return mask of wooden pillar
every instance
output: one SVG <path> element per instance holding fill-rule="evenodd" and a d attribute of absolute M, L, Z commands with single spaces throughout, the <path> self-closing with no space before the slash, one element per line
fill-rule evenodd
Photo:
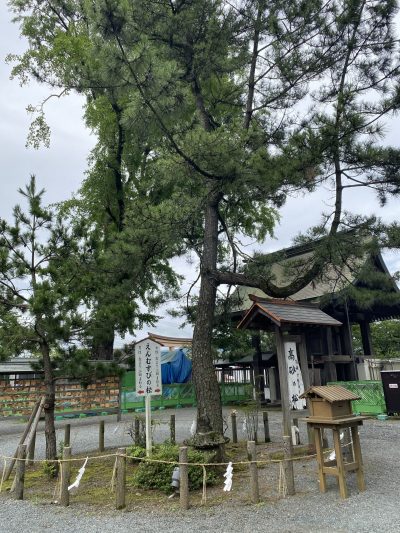
<path fill-rule="evenodd" d="M 64 428 L 64 447 L 69 447 L 70 445 L 70 432 L 71 426 L 70 424 L 66 424 Z"/>
<path fill-rule="evenodd" d="M 68 487 L 70 483 L 70 479 L 71 463 L 70 461 L 71 457 L 71 446 L 64 446 L 63 453 L 63 459 L 66 461 L 61 462 L 61 476 L 60 499 L 60 505 L 65 506 L 69 506 L 69 494 Z"/>
<path fill-rule="evenodd" d="M 372 339 L 371 338 L 370 324 L 367 320 L 363 320 L 360 324 L 361 337 L 362 341 L 364 355 L 372 355 L 373 353 Z"/>
<path fill-rule="evenodd" d="M 292 437 L 284 434 L 283 438 L 284 454 L 284 459 L 283 463 L 286 480 L 287 488 L 287 495 L 295 495 L 294 474 L 293 462 L 291 459 L 293 454 L 292 441 Z"/>
<path fill-rule="evenodd" d="M 326 329 L 326 335 L 327 353 L 329 360 L 325 363 L 325 367 L 327 370 L 327 381 L 337 381 L 337 376 L 336 367 L 332 359 L 333 355 L 333 346 L 332 329 L 329 325 Z"/>
<path fill-rule="evenodd" d="M 125 499 L 126 471 L 126 448 L 118 448 L 117 452 L 116 463 L 116 498 L 115 503 L 117 511 L 126 507 Z"/>
<path fill-rule="evenodd" d="M 34 462 L 35 451 L 36 439 L 36 431 L 32 434 L 32 438 L 28 451 L 28 460 L 27 465 L 29 466 L 33 464 Z"/>
<path fill-rule="evenodd" d="M 351 380 L 357 380 L 358 378 L 357 368 L 356 368 L 354 352 L 353 348 L 352 331 L 352 326 L 350 318 L 348 304 L 346 299 L 345 304 L 345 323 L 342 327 L 342 332 L 344 337 L 346 350 L 347 350 L 347 354 L 351 355 L 352 361 L 350 368 L 349 376 Z"/>
<path fill-rule="evenodd" d="M 275 367 L 271 367 L 269 368 L 268 369 L 269 385 L 270 391 L 270 397 L 271 403 L 275 403 L 276 402 L 278 398 L 276 382 Z"/>
<path fill-rule="evenodd" d="M 176 427 L 175 414 L 171 414 L 170 417 L 170 441 L 172 445 L 175 445 L 176 443 Z"/>
<path fill-rule="evenodd" d="M 263 372 L 263 364 L 262 360 L 261 343 L 260 334 L 258 331 L 256 334 L 252 334 L 252 346 L 254 350 L 253 357 L 254 383 L 257 405 L 261 406 L 261 405 L 265 404 L 265 400 L 264 389 L 265 386 Z"/>
<path fill-rule="evenodd" d="M 248 441 L 247 446 L 248 455 L 250 463 L 249 465 L 250 475 L 252 502 L 257 504 L 259 501 L 259 491 L 258 476 L 258 472 L 256 460 L 257 460 L 256 455 L 256 445 L 255 441 Z"/>
<path fill-rule="evenodd" d="M 324 472 L 324 457 L 323 452 L 322 435 L 322 431 L 320 427 L 315 427 L 314 431 L 315 441 L 316 453 L 318 465 L 319 485 L 320 492 L 326 492 L 326 476 Z"/>
<path fill-rule="evenodd" d="M 339 486 L 339 490 L 341 498 L 345 500 L 348 496 L 348 492 L 345 476 L 346 475 L 341 445 L 340 438 L 340 431 L 337 427 L 332 429 L 333 433 L 334 449 L 335 450 L 337 467 L 337 477 Z"/>
<path fill-rule="evenodd" d="M 231 418 L 232 436 L 232 441 L 233 443 L 237 443 L 238 442 L 237 429 L 237 422 L 236 413 L 232 412 L 234 413 L 231 413 Z"/>
<path fill-rule="evenodd" d="M 299 358 L 302 375 L 304 387 L 306 391 L 310 386 L 310 378 L 308 366 L 308 360 L 306 342 L 305 335 L 303 334 L 300 341 L 299 346 Z"/>
<path fill-rule="evenodd" d="M 283 422 L 283 434 L 290 436 L 291 432 L 291 425 L 290 408 L 288 394 L 288 374 L 286 360 L 284 350 L 283 338 L 282 333 L 279 327 L 275 326 L 278 365 L 279 371 L 279 378 L 281 393 L 281 398 Z"/>
<path fill-rule="evenodd" d="M 179 452 L 180 484 L 180 505 L 181 509 L 185 510 L 189 509 L 189 490 L 188 467 L 188 447 L 179 447 Z"/>
<path fill-rule="evenodd" d="M 354 460 L 358 464 L 358 468 L 356 472 L 357 477 L 357 481 L 358 487 L 360 491 L 365 491 L 365 482 L 364 477 L 362 456 L 361 452 L 360 441 L 358 431 L 358 427 L 352 425 L 351 430 L 353 442 Z"/>
<path fill-rule="evenodd" d="M 265 441 L 266 443 L 270 442 L 270 435 L 269 426 L 268 413 L 267 411 L 263 411 L 263 419 L 264 433 Z"/>
<path fill-rule="evenodd" d="M 101 420 L 99 424 L 99 452 L 103 452 L 104 450 L 104 438 L 105 428 L 105 424 L 104 420 Z"/>
<path fill-rule="evenodd" d="M 136 446 L 139 446 L 141 444 L 140 441 L 140 422 L 139 418 L 136 417 L 134 420 L 134 442 Z"/>
<path fill-rule="evenodd" d="M 294 477 L 293 461 L 289 460 L 292 455 L 291 424 L 290 408 L 288 392 L 288 374 L 282 333 L 279 327 L 275 325 L 276 342 L 281 394 L 281 399 L 283 422 L 283 441 L 286 461 L 285 462 L 285 472 L 288 490 L 288 494 L 294 494 L 294 485 L 293 481 Z"/>
<path fill-rule="evenodd" d="M 23 500 L 24 490 L 25 471 L 26 461 L 25 463 L 26 456 L 27 446 L 23 444 L 18 446 L 16 470 L 15 479 L 15 499 L 19 500 Z"/>

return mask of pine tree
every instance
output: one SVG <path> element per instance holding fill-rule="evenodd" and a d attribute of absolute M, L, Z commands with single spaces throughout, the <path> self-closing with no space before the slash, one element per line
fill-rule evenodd
<path fill-rule="evenodd" d="M 354 227 L 354 242 L 359 242 L 359 233 L 368 233 L 372 221 L 343 215 L 343 191 L 354 186 L 377 186 L 382 195 L 398 192 L 398 150 L 377 144 L 378 121 L 398 108 L 398 42 L 392 31 L 396 3 L 375 0 L 293 1 L 244 0 L 236 2 L 219 0 L 177 1 L 103 0 L 94 3 L 62 2 L 33 2 L 11 2 L 22 21 L 22 31 L 30 40 L 29 50 L 18 61 L 14 74 L 33 77 L 64 90 L 78 90 L 89 97 L 107 90 L 116 94 L 120 113 L 117 124 L 134 140 L 132 153 L 126 143 L 124 163 L 136 199 L 168 210 L 164 227 L 170 226 L 170 243 L 182 243 L 200 256 L 200 284 L 193 339 L 193 375 L 198 405 L 198 416 L 208 421 L 214 431 L 222 434 L 222 413 L 211 350 L 217 289 L 221 285 L 239 284 L 260 288 L 273 297 L 286 297 L 312 281 L 331 261 L 339 264 L 345 260 L 340 229 Z M 313 228 L 308 238 L 323 237 L 311 260 L 284 286 L 278 284 L 264 258 L 258 256 L 244 265 L 239 240 L 242 236 L 263 241 L 271 234 L 281 205 L 290 191 L 306 192 L 333 180 L 336 204 L 319 227 Z M 180 208 L 174 224 L 171 206 L 174 202 Z"/>
<path fill-rule="evenodd" d="M 55 390 L 56 369 L 53 356 L 61 353 L 69 344 L 79 341 L 84 322 L 78 308 L 83 302 L 77 286 L 80 273 L 79 263 L 76 259 L 80 254 L 79 238 L 66 228 L 62 219 L 43 206 L 42 202 L 44 190 L 37 190 L 35 177 L 32 176 L 28 185 L 19 191 L 28 206 L 25 212 L 18 204 L 14 209 L 14 223 L 10 224 L 0 218 L 0 355 L 2 359 L 22 353 L 31 353 L 39 355 L 38 363 L 43 368 L 46 393 L 44 406 L 46 445 L 46 459 L 55 459 L 57 454 L 56 436 L 54 425 Z"/>

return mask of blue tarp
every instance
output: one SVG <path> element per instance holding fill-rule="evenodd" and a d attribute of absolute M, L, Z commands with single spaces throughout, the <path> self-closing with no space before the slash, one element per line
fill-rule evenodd
<path fill-rule="evenodd" d="M 171 352 L 166 352 L 161 354 L 161 362 L 162 382 L 163 384 L 184 383 L 190 379 L 192 368 L 192 362 L 186 355 L 184 349 L 178 349 Z"/>

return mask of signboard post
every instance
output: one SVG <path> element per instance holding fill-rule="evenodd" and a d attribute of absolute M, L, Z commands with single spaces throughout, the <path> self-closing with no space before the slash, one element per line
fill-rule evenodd
<path fill-rule="evenodd" d="M 146 455 L 150 457 L 152 449 L 151 420 L 151 395 L 162 395 L 161 359 L 160 345 L 149 339 L 145 339 L 135 344 L 135 359 L 136 381 L 136 394 L 145 397 L 145 410 L 146 432 Z"/>

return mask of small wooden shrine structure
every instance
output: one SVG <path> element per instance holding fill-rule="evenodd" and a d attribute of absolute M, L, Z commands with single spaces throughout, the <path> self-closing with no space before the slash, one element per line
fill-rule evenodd
<path fill-rule="evenodd" d="M 341 499 L 346 499 L 348 495 L 346 480 L 346 472 L 352 471 L 356 472 L 359 491 L 365 491 L 365 485 L 358 428 L 363 422 L 363 417 L 352 415 L 351 401 L 360 399 L 357 395 L 340 386 L 334 386 L 314 386 L 305 391 L 300 397 L 307 399 L 310 416 L 304 420 L 314 431 L 318 467 L 320 492 L 326 492 L 326 475 L 332 475 L 337 477 Z M 335 459 L 325 461 L 323 453 L 323 431 L 332 429 Z M 345 462 L 341 443 L 341 433 L 345 430 L 351 430 L 353 455 L 351 462 Z"/>
<path fill-rule="evenodd" d="M 305 406 L 305 402 L 299 405 L 299 394 L 310 387 L 310 377 L 308 371 L 308 361 L 305 337 L 305 330 L 321 328 L 327 329 L 341 327 L 341 322 L 331 317 L 315 306 L 298 303 L 290 300 L 282 300 L 253 298 L 253 304 L 238 325 L 239 328 L 271 331 L 275 333 L 283 416 L 284 435 L 290 435 L 291 430 L 290 413 L 291 409 L 301 410 Z M 298 393 L 293 393 L 289 399 L 289 376 L 292 383 L 299 381 Z M 327 362 L 329 365 L 329 354 Z"/>

